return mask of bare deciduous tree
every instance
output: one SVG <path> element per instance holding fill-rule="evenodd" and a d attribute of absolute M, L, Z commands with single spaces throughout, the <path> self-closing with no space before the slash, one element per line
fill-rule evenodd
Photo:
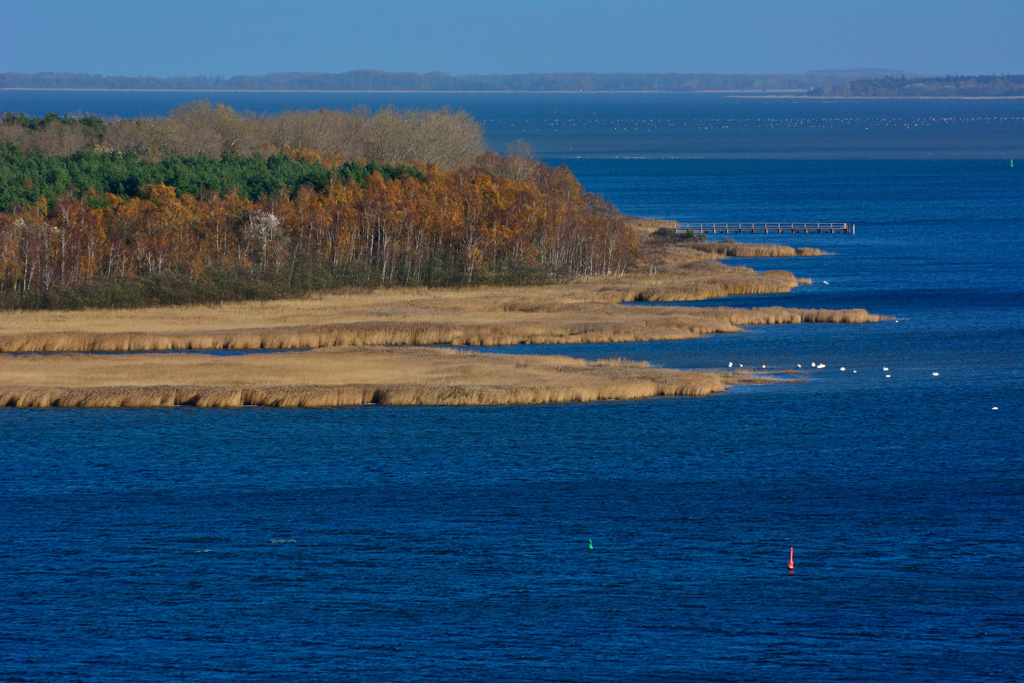
<path fill-rule="evenodd" d="M 272 213 L 258 208 L 250 214 L 248 226 L 248 236 L 250 241 L 260 251 L 260 271 L 265 273 L 268 261 L 268 255 L 273 255 L 275 243 L 283 237 L 279 219 Z"/>

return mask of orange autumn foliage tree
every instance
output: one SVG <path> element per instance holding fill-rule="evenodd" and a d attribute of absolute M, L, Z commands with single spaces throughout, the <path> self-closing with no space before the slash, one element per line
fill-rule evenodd
<path fill-rule="evenodd" d="M 421 169 L 424 177 L 387 180 L 374 173 L 363 186 L 354 181 L 334 182 L 318 192 L 306 185 L 290 196 L 284 192 L 253 202 L 233 194 L 180 195 L 166 184 L 147 185 L 133 198 L 64 197 L 0 216 L 0 291 L 20 293 L 75 285 L 100 278 L 147 278 L 172 273 L 195 280 L 213 271 L 243 272 L 258 277 L 331 286 L 346 284 L 395 285 L 442 285 L 602 276 L 623 272 L 637 257 L 637 241 L 616 210 L 597 196 L 586 193 L 571 172 L 532 162 L 531 173 L 510 172 L 512 160 L 490 153 L 474 167 L 444 172 L 436 166 Z"/>

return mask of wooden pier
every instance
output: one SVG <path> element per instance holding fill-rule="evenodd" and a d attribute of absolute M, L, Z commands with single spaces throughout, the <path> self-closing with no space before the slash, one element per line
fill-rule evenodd
<path fill-rule="evenodd" d="M 696 234 L 762 233 L 766 234 L 777 233 L 802 233 L 855 234 L 855 223 L 820 222 L 816 223 L 764 222 L 741 222 L 735 223 L 729 222 L 693 223 L 679 223 L 675 229 L 678 235 L 689 232 Z"/>

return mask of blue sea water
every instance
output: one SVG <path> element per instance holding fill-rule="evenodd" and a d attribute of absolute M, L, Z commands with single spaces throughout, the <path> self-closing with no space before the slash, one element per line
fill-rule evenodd
<path fill-rule="evenodd" d="M 803 369 L 782 384 L 736 388 L 709 398 L 522 407 L 301 409 L 1 410 L 0 433 L 0 679 L 15 681 L 204 680 L 377 680 L 1011 681 L 1024 679 L 1024 545 L 1021 534 L 1024 499 L 1024 353 L 1024 173 L 1002 159 L 944 159 L 691 159 L 638 153 L 548 156 L 628 213 L 682 220 L 835 220 L 856 222 L 857 235 L 768 235 L 751 239 L 825 248 L 825 257 L 735 261 L 758 270 L 782 268 L 814 281 L 788 294 L 704 302 L 696 305 L 860 307 L 892 317 L 880 324 L 773 326 L 683 342 L 508 348 L 488 351 L 643 359 L 667 367 Z M 792 545 L 796 571 L 785 568 Z"/>
<path fill-rule="evenodd" d="M 448 107 L 467 111 L 484 125 L 488 145 L 502 153 L 510 142 L 526 139 L 541 157 L 782 158 L 836 159 L 907 158 L 1017 159 L 1024 157 L 1024 104 L 1022 100 L 908 99 L 900 100 L 755 97 L 741 97 L 707 93 L 462 93 L 221 92 L 148 92 L 32 91 L 0 90 L 0 110 L 41 116 L 48 112 L 128 118 L 165 115 L 182 103 L 205 100 L 255 114 L 326 108 L 350 110 L 363 105 L 373 112 L 388 107 L 407 109 Z"/>

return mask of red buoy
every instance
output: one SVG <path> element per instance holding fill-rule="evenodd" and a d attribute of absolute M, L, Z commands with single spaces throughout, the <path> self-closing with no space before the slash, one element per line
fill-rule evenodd
<path fill-rule="evenodd" d="M 793 551 L 793 547 L 791 547 L 790 552 L 790 556 L 788 565 L 788 569 L 791 571 L 795 570 L 794 569 Z"/>

